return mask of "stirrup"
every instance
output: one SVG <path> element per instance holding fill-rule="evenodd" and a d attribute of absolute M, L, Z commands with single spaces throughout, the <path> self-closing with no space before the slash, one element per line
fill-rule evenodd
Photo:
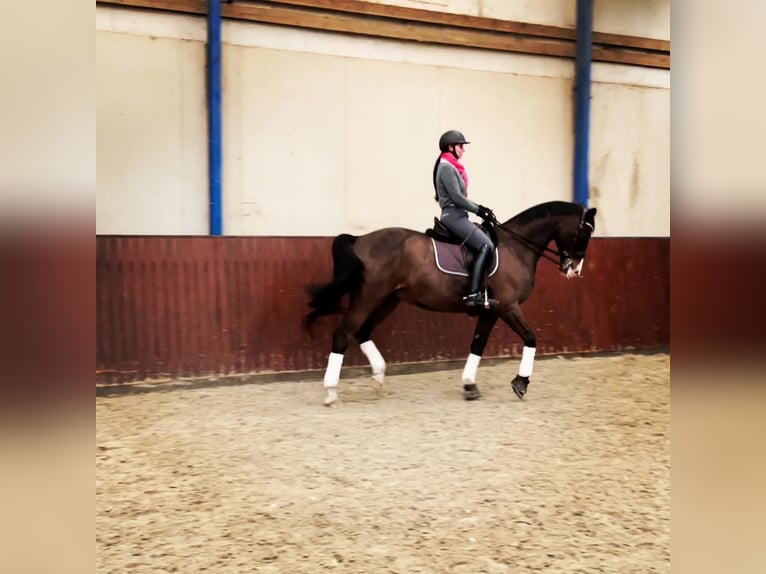
<path fill-rule="evenodd" d="M 465 302 L 467 306 L 474 307 L 480 306 L 489 309 L 490 307 L 490 301 L 487 297 L 486 291 L 478 291 L 463 297 L 463 301 Z"/>

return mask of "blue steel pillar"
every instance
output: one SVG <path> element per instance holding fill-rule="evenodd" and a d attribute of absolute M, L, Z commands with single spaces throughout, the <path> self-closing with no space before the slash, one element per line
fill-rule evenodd
<path fill-rule="evenodd" d="M 587 207 L 589 199 L 589 182 L 588 171 L 589 149 L 590 105 L 592 46 L 593 10 L 594 0 L 577 0 L 576 45 L 575 105 L 575 137 L 574 160 L 574 201 Z"/>
<path fill-rule="evenodd" d="M 209 235 L 222 235 L 222 143 L 221 76 L 221 0 L 208 0 L 207 29 L 207 93 L 208 115 L 208 149 L 209 171 Z"/>

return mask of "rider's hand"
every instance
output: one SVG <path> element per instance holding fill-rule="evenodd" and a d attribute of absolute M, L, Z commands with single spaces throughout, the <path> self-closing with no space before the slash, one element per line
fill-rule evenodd
<path fill-rule="evenodd" d="M 478 205 L 478 216 L 485 221 L 494 221 L 495 217 L 492 210 L 482 205 Z"/>

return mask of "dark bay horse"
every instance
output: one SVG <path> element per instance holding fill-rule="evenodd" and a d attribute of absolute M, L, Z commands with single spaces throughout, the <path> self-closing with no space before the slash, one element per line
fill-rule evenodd
<path fill-rule="evenodd" d="M 536 269 L 540 256 L 553 261 L 567 278 L 580 276 L 588 243 L 595 226 L 596 209 L 561 201 L 552 201 L 533 206 L 505 222 L 485 222 L 483 227 L 495 236 L 499 263 L 496 272 L 486 280 L 487 292 L 494 302 L 489 308 L 468 308 L 461 299 L 467 289 L 468 277 L 444 274 L 437 267 L 431 238 L 422 232 L 396 227 L 384 228 L 359 236 L 343 234 L 336 237 L 332 244 L 333 274 L 329 283 L 308 286 L 310 312 L 305 316 L 304 324 L 308 330 L 321 315 L 342 314 L 342 320 L 333 335 L 332 347 L 324 377 L 327 394 L 325 404 L 329 406 L 337 401 L 337 387 L 345 351 L 354 336 L 370 363 L 378 392 L 383 386 L 386 364 L 371 338 L 372 332 L 402 301 L 436 312 L 467 313 L 478 316 L 469 355 L 462 374 L 464 398 L 472 401 L 480 396 L 476 383 L 478 366 L 490 333 L 499 317 L 522 339 L 524 345 L 518 373 L 511 387 L 520 400 L 524 397 L 532 372 L 536 343 L 534 331 L 526 321 L 520 307 L 533 291 Z M 340 304 L 347 294 L 348 306 L 344 309 Z M 547 247 L 552 240 L 557 249 Z"/>

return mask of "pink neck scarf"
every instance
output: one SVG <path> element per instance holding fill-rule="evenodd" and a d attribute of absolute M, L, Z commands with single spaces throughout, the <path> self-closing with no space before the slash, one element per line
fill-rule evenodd
<path fill-rule="evenodd" d="M 468 189 L 468 178 L 467 173 L 464 167 L 455 157 L 451 152 L 445 152 L 441 154 L 441 158 L 449 163 L 456 168 L 465 183 L 466 189 L 466 198 L 468 195 L 467 191 Z"/>

